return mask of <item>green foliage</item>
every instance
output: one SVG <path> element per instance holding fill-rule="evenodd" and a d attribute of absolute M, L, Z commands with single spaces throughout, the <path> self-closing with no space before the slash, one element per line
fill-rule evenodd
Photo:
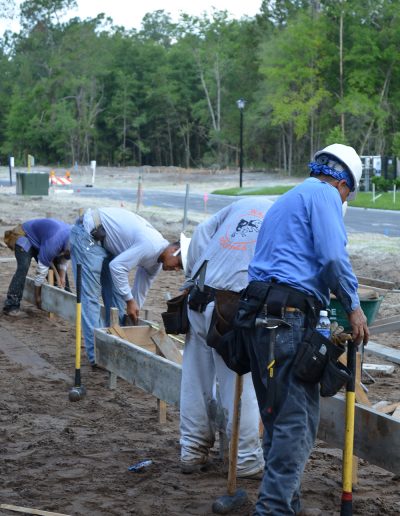
<path fill-rule="evenodd" d="M 374 176 L 371 180 L 372 182 L 375 186 L 377 192 L 387 192 L 391 187 L 393 183 L 391 181 L 380 176 Z"/>
<path fill-rule="evenodd" d="M 395 132 L 397 133 L 394 133 L 392 141 L 392 153 L 396 156 L 400 156 L 400 132 Z"/>
<path fill-rule="evenodd" d="M 99 164 L 192 166 L 210 164 L 221 167 L 238 165 L 240 113 L 235 103 L 240 97 L 245 99 L 243 135 L 244 167 L 254 164 L 294 173 L 303 168 L 318 147 L 335 142 L 351 144 L 363 155 L 400 155 L 400 11 L 397 1 L 356 0 L 312 2 L 308 0 L 263 0 L 259 16 L 232 21 L 224 10 L 197 17 L 183 14 L 177 24 L 162 10 L 147 14 L 139 31 L 113 27 L 110 20 L 101 15 L 85 21 L 76 18 L 64 23 L 59 21 L 76 0 L 25 0 L 21 5 L 22 32 L 0 39 L 0 110 L 2 117 L 0 128 L 0 153 L 23 157 L 28 150 L 43 162 L 86 163 L 95 158 Z M 343 27 L 343 53 L 339 53 L 341 23 Z"/>
<path fill-rule="evenodd" d="M 335 143 L 340 143 L 342 144 L 349 145 L 349 143 L 345 135 L 343 135 L 342 131 L 340 126 L 335 126 L 330 130 L 326 139 L 326 145 L 329 145 Z"/>

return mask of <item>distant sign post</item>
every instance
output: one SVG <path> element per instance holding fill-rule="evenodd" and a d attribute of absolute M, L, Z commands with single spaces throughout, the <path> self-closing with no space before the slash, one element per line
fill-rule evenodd
<path fill-rule="evenodd" d="M 35 159 L 33 155 L 28 154 L 27 164 L 28 166 L 28 170 L 30 173 L 31 168 L 35 166 Z"/>
<path fill-rule="evenodd" d="M 12 185 L 12 169 L 14 166 L 14 157 L 10 156 L 9 159 L 9 170 L 10 186 Z"/>
<path fill-rule="evenodd" d="M 92 185 L 93 187 L 95 182 L 96 166 L 96 161 L 94 160 L 93 159 L 90 163 L 90 164 L 92 171 Z"/>
<path fill-rule="evenodd" d="M 208 197 L 208 193 L 204 193 L 203 199 L 204 201 L 204 212 L 207 213 L 207 207 Z"/>

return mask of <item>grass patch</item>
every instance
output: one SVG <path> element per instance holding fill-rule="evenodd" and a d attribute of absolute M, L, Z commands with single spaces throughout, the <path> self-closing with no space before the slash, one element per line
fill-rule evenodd
<path fill-rule="evenodd" d="M 294 187 L 294 185 L 276 185 L 278 186 L 255 188 L 244 188 L 236 187 L 224 189 L 216 190 L 212 192 L 212 194 L 227 195 L 233 196 L 244 195 L 281 195 L 285 193 Z"/>
<path fill-rule="evenodd" d="M 393 203 L 393 193 L 391 192 L 377 193 L 375 202 L 372 201 L 372 192 L 358 192 L 357 198 L 349 203 L 349 206 L 357 207 L 383 209 L 386 210 L 400 210 L 400 190 L 396 196 L 396 203 Z M 246 195 L 282 195 L 291 189 L 296 185 L 279 185 L 275 186 L 256 188 L 243 188 L 235 187 L 216 190 L 211 193 L 215 194 L 233 196 Z"/>
<path fill-rule="evenodd" d="M 373 208 L 387 210 L 400 210 L 400 192 L 397 192 L 396 197 L 396 203 L 393 203 L 393 193 L 391 192 L 377 193 L 375 202 L 372 201 L 372 192 L 359 192 L 355 200 L 350 202 L 349 201 L 349 206 L 356 207 Z"/>

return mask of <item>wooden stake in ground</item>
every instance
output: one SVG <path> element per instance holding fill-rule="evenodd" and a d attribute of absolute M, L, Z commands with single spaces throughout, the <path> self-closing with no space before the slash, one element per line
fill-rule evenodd
<path fill-rule="evenodd" d="M 236 375 L 235 391 L 232 421 L 232 432 L 230 441 L 229 456 L 229 463 L 227 489 L 227 495 L 222 496 L 215 501 L 212 506 L 212 511 L 217 514 L 226 514 L 242 506 L 247 500 L 247 494 L 245 490 L 241 489 L 236 489 L 237 485 L 236 481 L 237 473 L 237 460 L 239 440 L 240 416 L 240 410 L 241 396 L 243 388 L 243 377 L 239 375 Z"/>
<path fill-rule="evenodd" d="M 159 330 L 156 334 L 151 337 L 156 346 L 156 355 L 162 356 L 175 363 L 182 364 L 182 356 L 180 352 L 172 339 L 163 331 Z M 160 424 L 165 424 L 167 420 L 167 406 L 166 402 L 160 399 L 157 399 L 157 405 L 158 419 Z"/>

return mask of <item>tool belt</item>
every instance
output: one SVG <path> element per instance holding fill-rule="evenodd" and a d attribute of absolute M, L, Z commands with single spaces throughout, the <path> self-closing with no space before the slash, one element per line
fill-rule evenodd
<path fill-rule="evenodd" d="M 8 248 L 14 251 L 15 251 L 15 246 L 18 239 L 23 236 L 27 236 L 21 224 L 19 224 L 14 228 L 10 230 L 5 231 L 4 236 L 4 241 Z"/>
<path fill-rule="evenodd" d="M 188 295 L 186 292 L 167 301 L 167 312 L 164 312 L 161 314 L 163 321 L 166 333 L 171 334 L 186 334 L 189 328 L 189 324 L 187 310 L 187 305 Z"/>
<path fill-rule="evenodd" d="M 294 288 L 287 285 L 274 282 L 270 282 L 252 281 L 243 292 L 240 299 L 237 312 L 234 323 L 236 327 L 241 328 L 250 329 L 255 327 L 255 322 L 258 315 L 272 315 L 282 318 L 287 310 L 297 309 L 305 314 L 307 326 L 315 327 L 322 305 L 314 296 L 308 295 Z"/>
<path fill-rule="evenodd" d="M 227 366 L 238 374 L 243 375 L 250 371 L 250 364 L 246 349 L 239 330 L 234 329 L 233 323 L 237 309 L 240 297 L 240 293 L 231 291 L 215 290 L 215 304 L 211 324 L 207 336 L 207 344 L 218 352 Z"/>
<path fill-rule="evenodd" d="M 98 209 L 92 209 L 91 212 L 94 224 L 94 228 L 92 229 L 90 233 L 92 237 L 95 241 L 103 242 L 106 236 L 106 233 L 101 221 L 100 215 Z"/>
<path fill-rule="evenodd" d="M 204 312 L 207 306 L 210 302 L 214 301 L 215 297 L 215 289 L 206 285 L 204 286 L 202 291 L 198 285 L 194 285 L 190 291 L 188 301 L 189 308 L 194 311 L 199 312 Z"/>

